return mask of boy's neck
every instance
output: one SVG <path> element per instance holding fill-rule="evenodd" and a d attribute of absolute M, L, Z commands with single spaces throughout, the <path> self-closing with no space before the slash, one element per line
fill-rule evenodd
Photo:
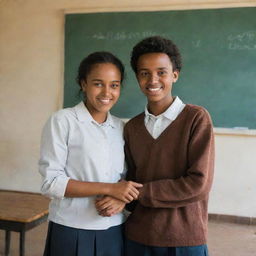
<path fill-rule="evenodd" d="M 162 102 L 157 102 L 151 101 L 153 102 L 148 102 L 148 103 L 147 107 L 149 112 L 155 116 L 157 116 L 163 113 L 169 108 L 172 103 L 173 103 L 174 99 L 173 97 L 170 97 L 170 100 L 164 103 Z"/>

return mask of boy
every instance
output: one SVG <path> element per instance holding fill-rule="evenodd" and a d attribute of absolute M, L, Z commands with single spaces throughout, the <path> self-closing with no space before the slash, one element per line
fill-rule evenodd
<path fill-rule="evenodd" d="M 177 97 L 171 95 L 172 86 L 178 79 L 181 68 L 181 57 L 177 47 L 172 41 L 161 37 L 155 36 L 143 40 L 134 46 L 131 57 L 131 65 L 136 75 L 141 90 L 147 98 L 148 103 L 144 112 L 133 118 L 126 124 L 124 132 L 125 140 L 125 150 L 128 166 L 127 179 L 143 183 L 138 199 L 135 204 L 127 205 L 132 212 L 125 225 L 125 230 L 127 238 L 126 249 L 126 256 L 203 256 L 208 255 L 206 242 L 207 232 L 207 213 L 208 197 L 213 178 L 214 156 L 214 142 L 212 124 L 209 114 L 204 108 L 195 105 L 185 104 Z"/>

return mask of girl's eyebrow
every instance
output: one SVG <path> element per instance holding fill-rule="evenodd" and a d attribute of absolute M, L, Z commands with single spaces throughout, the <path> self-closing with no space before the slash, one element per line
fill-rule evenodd
<path fill-rule="evenodd" d="M 103 80 L 101 79 L 92 79 L 92 81 L 96 81 L 103 82 Z M 114 80 L 111 82 L 120 82 L 120 80 Z"/>

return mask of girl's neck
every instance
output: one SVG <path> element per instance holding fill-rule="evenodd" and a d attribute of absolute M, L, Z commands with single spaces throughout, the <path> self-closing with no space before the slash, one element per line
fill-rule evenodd
<path fill-rule="evenodd" d="M 100 112 L 93 108 L 88 104 L 85 101 L 84 103 L 85 105 L 90 114 L 95 121 L 100 124 L 100 123 L 104 123 L 105 122 L 107 118 L 107 114 L 109 113 L 105 112 Z"/>

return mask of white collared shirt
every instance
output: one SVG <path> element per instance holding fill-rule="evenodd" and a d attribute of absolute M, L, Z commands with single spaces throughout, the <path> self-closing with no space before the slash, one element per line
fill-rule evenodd
<path fill-rule="evenodd" d="M 177 117 L 182 111 L 184 109 L 185 105 L 179 98 L 180 97 L 176 96 L 173 102 L 166 111 L 161 114 L 157 116 L 155 116 L 152 114 L 148 112 L 147 105 L 145 108 L 145 117 L 144 122 L 146 127 L 148 131 L 154 139 L 158 138 L 161 134 Z"/>
<path fill-rule="evenodd" d="M 54 113 L 47 122 L 43 130 L 41 144 L 41 151 L 39 163 L 39 171 L 43 177 L 43 181 L 41 189 L 42 193 L 52 199 L 49 208 L 49 220 L 59 224 L 76 228 L 98 230 L 107 228 L 118 225 L 124 222 L 124 217 L 122 213 L 109 217 L 105 217 L 99 216 L 94 205 L 95 196 L 78 198 L 65 198 L 64 195 L 66 188 L 69 179 L 92 182 L 99 182 L 114 183 L 119 181 L 124 174 L 125 170 L 124 157 L 123 122 L 109 113 L 106 121 L 102 124 L 97 123 L 92 117 L 85 106 L 83 102 L 72 108 L 67 108 Z"/>

